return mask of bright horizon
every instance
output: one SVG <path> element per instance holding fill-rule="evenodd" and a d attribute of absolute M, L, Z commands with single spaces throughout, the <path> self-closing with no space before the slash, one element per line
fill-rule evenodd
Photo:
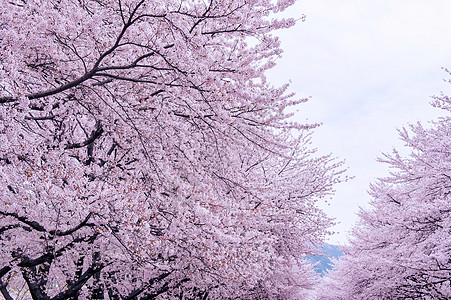
<path fill-rule="evenodd" d="M 336 193 L 324 208 L 327 214 L 335 218 L 340 223 L 332 229 L 338 233 L 329 239 L 329 243 L 342 244 L 347 242 L 348 232 L 357 220 L 358 207 L 367 207 L 370 197 L 367 193 L 369 186 L 377 178 L 389 175 L 387 168 L 375 160 L 383 153 L 391 152 L 393 147 L 399 149 L 403 147 L 396 130 L 418 121 L 425 123 L 445 114 L 430 105 L 432 95 L 439 95 L 441 91 L 451 94 L 447 74 L 441 67 L 451 67 L 451 39 L 445 38 L 451 35 L 451 28 L 448 23 L 451 18 L 451 2 L 447 1 L 397 0 L 360 1 L 354 0 L 299 0 L 286 14 L 298 18 L 305 14 L 306 20 L 289 29 L 278 31 L 284 51 L 276 66 L 268 75 L 272 83 L 278 85 L 291 81 L 290 91 L 295 91 L 298 98 L 311 97 L 309 102 L 300 106 L 295 118 L 298 122 L 323 123 L 313 134 L 313 145 L 323 154 L 331 153 L 340 159 L 345 160 L 349 175 L 355 178 L 336 187 Z"/>

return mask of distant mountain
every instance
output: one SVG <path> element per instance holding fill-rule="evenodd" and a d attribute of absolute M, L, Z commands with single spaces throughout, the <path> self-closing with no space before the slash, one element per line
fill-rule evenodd
<path fill-rule="evenodd" d="M 334 265 L 332 259 L 337 259 L 344 254 L 341 250 L 339 246 L 335 245 L 328 244 L 324 244 L 321 249 L 319 255 L 309 255 L 307 258 L 313 265 L 314 270 L 321 276 L 325 275 L 328 271 L 332 269 Z"/>

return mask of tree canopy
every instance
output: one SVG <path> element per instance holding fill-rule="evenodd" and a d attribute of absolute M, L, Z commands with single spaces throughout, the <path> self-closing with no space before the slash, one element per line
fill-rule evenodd
<path fill-rule="evenodd" d="M 387 164 L 391 170 L 388 177 L 379 179 L 370 189 L 372 209 L 360 211 L 360 221 L 353 231 L 351 243 L 342 259 L 338 263 L 335 270 L 319 286 L 319 299 L 450 299 L 451 295 L 451 129 L 451 118 L 447 116 L 426 126 L 419 123 L 400 130 L 400 135 L 410 153 L 405 155 L 395 150 L 392 155 L 385 155 L 380 161 Z M 447 96 L 435 97 L 434 105 L 451 112 L 451 99 Z"/>
<path fill-rule="evenodd" d="M 0 233 L 0 291 L 6 299 L 13 299 L 23 285 L 34 299 L 133 299 L 174 298 L 191 299 L 300 297 L 313 284 L 311 267 L 302 259 L 326 234 L 331 222 L 316 205 L 317 200 L 330 194 L 342 177 L 342 168 L 328 156 L 318 156 L 309 144 L 310 129 L 316 126 L 293 123 L 285 109 L 306 101 L 287 93 L 287 86 L 273 88 L 264 75 L 281 53 L 279 42 L 272 31 L 294 25 L 293 19 L 273 19 L 274 14 L 293 4 L 292 0 L 269 1 L 265 0 L 169 0 L 165 1 L 143 0 L 0 0 Z"/>

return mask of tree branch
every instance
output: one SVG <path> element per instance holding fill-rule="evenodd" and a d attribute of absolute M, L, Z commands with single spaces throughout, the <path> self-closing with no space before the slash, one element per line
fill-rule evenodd
<path fill-rule="evenodd" d="M 0 227 L 0 234 L 1 234 L 6 231 L 12 229 L 20 227 L 20 225 L 18 224 L 10 224 L 12 225 L 8 225 Z"/>
<path fill-rule="evenodd" d="M 0 278 L 1 278 L 8 273 L 11 269 L 11 267 L 10 266 L 6 266 L 0 269 Z"/>
<path fill-rule="evenodd" d="M 32 297 L 32 299 L 37 300 L 37 299 L 42 300 L 48 300 L 49 296 L 43 290 L 44 287 L 39 286 L 35 281 L 36 278 L 33 278 L 35 274 L 30 274 L 34 271 L 28 268 L 24 268 L 23 270 L 22 268 L 22 275 L 26 282 L 28 287 L 28 291 L 29 291 Z"/>
<path fill-rule="evenodd" d="M 124 300 L 129 300 L 136 299 L 136 297 L 142 293 L 156 282 L 160 281 L 170 275 L 173 272 L 168 272 L 162 274 L 157 277 L 153 278 L 144 286 L 139 289 L 136 290 L 131 293 L 126 297 L 125 296 Z"/>
<path fill-rule="evenodd" d="M 32 228 L 40 232 L 46 232 L 46 229 L 36 221 L 30 221 L 26 218 L 28 217 L 17 216 L 19 215 L 15 213 L 11 213 L 0 211 L 0 215 L 9 216 L 13 217 L 21 222 L 26 224 Z"/>
<path fill-rule="evenodd" d="M 93 226 L 93 224 L 89 224 L 87 223 L 91 217 L 93 213 L 89 213 L 83 221 L 78 225 L 71 229 L 64 231 L 57 230 L 53 230 L 49 232 L 51 235 L 62 236 L 70 235 L 84 226 Z"/>
<path fill-rule="evenodd" d="M 9 293 L 7 289 L 7 284 L 3 283 L 3 282 L 0 278 L 0 291 L 3 296 L 5 300 L 14 300 Z"/>
<path fill-rule="evenodd" d="M 13 256 L 21 258 L 21 262 L 17 264 L 20 267 L 25 267 L 27 268 L 34 267 L 43 263 L 52 261 L 54 259 L 62 255 L 65 251 L 69 249 L 77 243 L 80 242 L 85 242 L 89 243 L 94 241 L 98 235 L 97 233 L 87 238 L 82 238 L 80 237 L 73 240 L 72 241 L 56 251 L 51 250 L 44 254 L 34 259 L 31 259 L 18 253 Z"/>
<path fill-rule="evenodd" d="M 37 99 L 57 94 L 72 88 L 93 77 L 96 72 L 98 72 L 98 68 L 102 61 L 109 55 L 117 49 L 122 38 L 129 27 L 140 18 L 138 17 L 133 19 L 138 9 L 144 2 L 143 0 L 136 5 L 127 22 L 123 27 L 121 31 L 116 39 L 115 44 L 102 54 L 100 56 L 94 64 L 90 71 L 87 72 L 82 76 L 59 87 L 41 92 L 33 93 L 25 96 L 30 100 Z M 9 96 L 7 97 L 0 97 L 0 104 L 14 102 L 19 99 Z"/>
<path fill-rule="evenodd" d="M 51 298 L 51 300 L 65 300 L 77 295 L 78 292 L 89 279 L 97 273 L 101 271 L 105 266 L 102 264 L 98 265 L 95 265 L 91 266 L 82 274 L 78 280 L 71 285 L 64 291 L 55 296 L 56 297 Z"/>
<path fill-rule="evenodd" d="M 103 132 L 104 132 L 100 122 L 98 122 L 97 121 L 95 130 L 93 130 L 90 137 L 86 140 L 84 142 L 71 144 L 66 145 L 65 149 L 72 149 L 81 148 L 91 144 L 98 138 L 100 137 Z"/>

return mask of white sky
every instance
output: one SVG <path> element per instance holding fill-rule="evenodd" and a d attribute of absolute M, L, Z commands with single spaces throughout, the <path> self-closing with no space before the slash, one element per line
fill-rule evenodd
<path fill-rule="evenodd" d="M 326 212 L 341 223 L 332 229 L 339 232 L 329 240 L 333 243 L 346 243 L 347 232 L 357 220 L 356 213 L 360 207 L 368 206 L 369 197 L 367 191 L 369 185 L 375 178 L 387 175 L 387 168 L 375 160 L 383 152 L 390 152 L 393 146 L 402 147 L 396 129 L 410 123 L 433 120 L 444 113 L 430 105 L 432 95 L 439 95 L 441 91 L 451 95 L 451 86 L 443 80 L 448 79 L 447 74 L 441 67 L 451 67 L 451 0 L 298 0 L 297 4 L 286 12 L 292 17 L 301 17 L 304 13 L 307 18 L 292 28 L 278 32 L 285 52 L 275 68 L 267 75 L 276 86 L 291 80 L 291 88 L 300 98 L 313 97 L 308 103 L 300 106 L 296 118 L 299 122 L 319 122 L 323 124 L 314 134 L 313 143 L 321 153 L 331 153 L 346 161 L 351 176 L 356 176 L 353 180 L 339 185 L 330 205 L 325 207 Z"/>

